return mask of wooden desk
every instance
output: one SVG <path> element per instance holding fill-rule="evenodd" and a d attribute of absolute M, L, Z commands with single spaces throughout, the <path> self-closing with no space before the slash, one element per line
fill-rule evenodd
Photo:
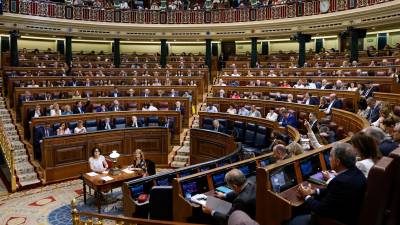
<path fill-rule="evenodd" d="M 199 90 L 199 95 L 202 95 L 204 88 L 208 88 L 204 81 L 203 76 L 179 77 L 172 76 L 170 77 L 163 76 L 153 77 L 155 76 L 147 77 L 139 76 L 135 77 L 131 76 L 127 77 L 115 76 L 108 76 L 106 77 L 90 77 L 91 86 L 97 86 L 98 83 L 105 80 L 110 81 L 115 85 L 121 85 L 124 83 L 128 85 L 132 85 L 134 89 L 137 86 L 142 86 L 146 81 L 151 84 L 157 79 L 163 84 L 165 84 L 166 80 L 169 79 L 172 85 L 177 85 L 180 78 L 186 85 L 190 83 L 190 81 L 194 81 L 198 86 L 203 88 Z M 19 87 L 21 83 L 25 83 L 30 82 L 33 80 L 38 84 L 42 84 L 43 82 L 50 81 L 56 87 L 63 80 L 67 83 L 71 82 L 74 78 L 78 82 L 79 86 L 85 86 L 84 84 L 88 77 L 80 77 L 70 76 L 66 77 L 58 76 L 50 76 L 26 77 L 22 76 L 10 77 L 5 76 L 6 82 L 7 84 L 6 89 L 9 93 L 13 93 L 15 87 Z M 133 79 L 136 79 L 137 84 L 135 85 L 133 83 Z"/>
<path fill-rule="evenodd" d="M 282 197 L 288 201 L 289 201 L 291 206 L 293 207 L 297 207 L 301 206 L 304 202 L 304 198 L 300 197 L 297 190 L 299 186 L 299 184 L 280 193 L 278 194 Z M 323 188 L 326 186 L 313 183 L 306 181 L 305 181 L 301 183 L 301 184 L 305 185 L 311 184 L 311 187 L 314 189 L 319 188 Z"/>
<path fill-rule="evenodd" d="M 109 96 L 115 87 L 122 93 L 126 93 L 133 86 L 125 85 L 117 85 L 119 86 L 93 86 L 87 87 L 83 86 L 71 87 L 72 86 L 64 87 L 40 87 L 36 88 L 20 87 L 14 89 L 13 96 L 9 96 L 10 106 L 17 110 L 21 106 L 22 102 L 20 102 L 20 96 L 24 95 L 26 91 L 30 92 L 33 97 L 37 96 L 40 94 L 49 93 L 53 95 L 53 99 L 71 99 L 73 93 L 78 90 L 84 97 L 86 93 L 90 93 L 91 97 L 100 97 L 102 92 Z M 192 94 L 192 100 L 193 104 L 197 104 L 198 100 L 202 99 L 202 96 L 199 96 L 198 86 L 135 86 L 134 89 L 138 96 L 142 95 L 145 89 L 148 89 L 150 93 L 149 96 L 157 97 L 159 90 L 169 93 L 173 89 L 180 94 L 178 95 L 181 96 L 186 91 Z M 79 99 L 76 99 L 77 101 L 85 99 L 83 98 Z"/>
<path fill-rule="evenodd" d="M 147 159 L 152 160 L 158 167 L 166 167 L 168 164 L 168 156 L 171 148 L 168 128 L 156 127 L 148 127 L 146 128 L 135 128 L 118 130 L 94 132 L 90 133 L 61 136 L 56 136 L 44 139 L 41 145 L 42 155 L 41 166 L 43 169 L 43 177 L 46 183 L 51 183 L 80 177 L 82 173 L 90 172 L 88 161 L 91 155 L 91 150 L 95 147 L 99 147 L 104 155 L 109 155 L 113 150 L 117 150 L 121 154 L 118 161 L 121 166 L 131 165 L 136 149 L 142 149 Z"/>
<path fill-rule="evenodd" d="M 86 185 L 94 190 L 94 196 L 96 200 L 96 204 L 98 211 L 98 213 L 101 213 L 101 204 L 102 194 L 103 192 L 107 192 L 111 190 L 122 186 L 123 183 L 130 180 L 144 176 L 143 175 L 143 173 L 138 171 L 131 171 L 134 173 L 127 173 L 121 170 L 120 174 L 114 176 L 109 174 L 105 174 L 103 173 L 96 176 L 90 176 L 86 173 L 82 174 L 83 186 L 84 202 L 86 205 Z M 106 176 L 108 176 L 113 178 L 114 179 L 109 181 L 105 181 L 101 178 Z"/>

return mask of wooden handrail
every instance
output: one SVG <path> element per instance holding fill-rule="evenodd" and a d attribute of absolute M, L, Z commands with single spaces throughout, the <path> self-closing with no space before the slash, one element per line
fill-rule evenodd
<path fill-rule="evenodd" d="M 200 224 L 186 223 L 174 221 L 168 221 L 156 220 L 136 218 L 121 216 L 116 216 L 96 213 L 86 212 L 79 212 L 77 208 L 77 203 L 75 197 L 71 202 L 71 207 L 72 221 L 73 225 L 90 224 L 94 224 L 98 225 L 103 224 L 102 220 L 111 220 L 117 223 L 115 224 L 134 225 L 140 224 L 143 225 L 198 225 Z M 88 220 L 84 220 L 80 217 L 88 217 Z"/>

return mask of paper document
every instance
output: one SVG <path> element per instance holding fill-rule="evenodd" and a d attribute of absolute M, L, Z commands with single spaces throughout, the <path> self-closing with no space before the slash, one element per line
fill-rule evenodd
<path fill-rule="evenodd" d="M 193 196 L 192 196 L 190 200 L 190 201 L 203 206 L 206 206 L 207 196 L 203 194 L 197 194 Z"/>
<path fill-rule="evenodd" d="M 134 171 L 129 170 L 131 169 L 125 168 L 127 169 L 123 169 L 122 171 L 128 174 L 134 173 Z"/>
<path fill-rule="evenodd" d="M 93 177 L 91 176 L 95 176 L 99 175 L 95 172 L 90 172 L 86 173 L 87 175 Z"/>
<path fill-rule="evenodd" d="M 109 176 L 105 176 L 100 178 L 105 181 L 109 181 L 113 180 L 113 178 Z"/>
<path fill-rule="evenodd" d="M 207 200 L 206 207 L 207 207 L 216 211 L 217 212 L 224 214 L 222 215 L 227 215 L 229 212 L 232 206 L 232 204 L 228 202 L 212 196 L 207 196 Z"/>

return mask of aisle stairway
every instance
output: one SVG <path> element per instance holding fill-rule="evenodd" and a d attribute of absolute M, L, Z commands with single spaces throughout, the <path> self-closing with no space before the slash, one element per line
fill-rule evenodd
<path fill-rule="evenodd" d="M 171 164 L 171 167 L 176 168 L 184 167 L 189 165 L 190 153 L 190 130 L 188 130 L 185 134 L 185 139 L 184 137 L 183 145 L 176 151 L 176 155 L 175 155 Z M 198 115 L 194 115 L 193 117 L 193 121 L 191 125 L 191 128 L 197 128 L 199 127 L 198 122 Z"/>
<path fill-rule="evenodd" d="M 184 140 L 182 146 L 180 146 L 176 152 L 170 165 L 173 168 L 179 168 L 184 167 L 190 165 L 190 128 L 185 134 Z M 199 128 L 199 116 L 196 114 L 197 115 L 193 115 L 193 118 L 192 123 L 190 127 L 193 128 Z M 204 108 L 206 104 L 201 102 L 200 107 L 196 107 L 197 112 L 198 110 L 202 111 Z M 205 99 L 204 97 L 208 94 L 205 94 L 205 96 L 203 96 L 203 100 Z"/>
<path fill-rule="evenodd" d="M 6 108 L 4 100 L 1 96 L 0 99 L 0 119 L 2 120 L 7 137 L 10 141 L 13 149 L 13 153 L 15 165 L 15 170 L 17 181 L 18 188 L 24 187 L 35 184 L 39 184 L 41 180 L 38 180 L 38 175 L 35 170 L 33 166 L 30 162 L 25 146 L 20 140 L 20 138 L 15 126 L 12 121 L 9 111 Z"/>

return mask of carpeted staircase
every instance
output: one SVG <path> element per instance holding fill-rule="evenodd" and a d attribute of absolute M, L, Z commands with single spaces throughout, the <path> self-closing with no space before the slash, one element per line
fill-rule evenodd
<path fill-rule="evenodd" d="M 190 157 L 190 129 L 186 132 L 185 137 L 183 143 L 183 145 L 177 150 L 172 162 L 171 163 L 171 167 L 175 168 L 179 168 L 184 167 L 189 165 Z M 199 117 L 198 115 L 194 115 L 193 117 L 193 121 L 191 127 L 192 128 L 198 128 L 199 126 Z"/>
<path fill-rule="evenodd" d="M 30 162 L 24 145 L 21 141 L 15 126 L 12 121 L 10 114 L 5 105 L 4 98 L 0 97 L 0 119 L 2 120 L 4 127 L 4 131 L 12 146 L 15 165 L 15 171 L 17 179 L 18 188 L 40 183 L 40 180 L 38 180 L 38 176 L 33 166 Z"/>
<path fill-rule="evenodd" d="M 170 165 L 173 168 L 179 168 L 187 166 L 191 165 L 190 164 L 190 128 L 185 134 L 185 139 L 184 137 L 183 145 L 179 147 L 179 148 L 176 152 Z M 198 114 L 194 115 L 193 114 L 193 119 L 192 121 L 191 128 L 199 128 L 199 118 Z M 207 95 L 206 93 L 203 97 L 203 103 L 201 103 L 196 107 L 197 111 L 201 111 L 205 110 L 206 106 L 206 103 L 204 103 L 204 100 Z"/>

